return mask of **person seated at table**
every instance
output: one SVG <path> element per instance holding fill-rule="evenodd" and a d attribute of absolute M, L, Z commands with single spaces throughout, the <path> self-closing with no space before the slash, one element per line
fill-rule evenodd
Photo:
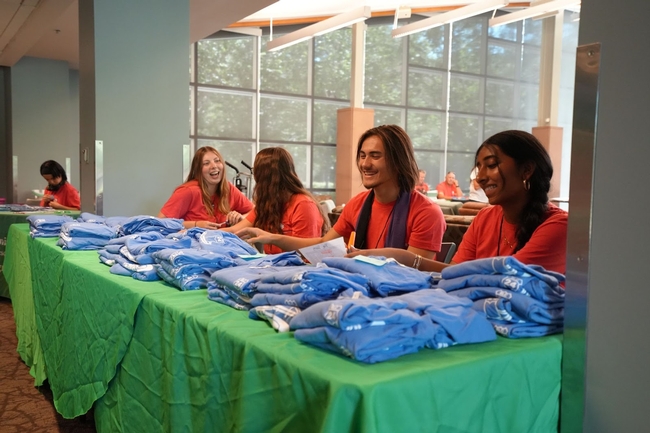
<path fill-rule="evenodd" d="M 429 190 L 429 186 L 425 181 L 426 175 L 426 171 L 421 169 L 419 171 L 419 177 L 418 181 L 415 186 L 415 190 L 421 193 L 422 194 L 426 195 Z"/>
<path fill-rule="evenodd" d="M 67 175 L 64 168 L 57 162 L 53 160 L 46 160 L 40 167 L 40 174 L 46 180 L 48 184 L 44 191 L 43 197 L 40 203 L 40 207 L 49 207 L 59 210 L 80 210 L 80 197 L 79 193 L 67 180 Z"/>
<path fill-rule="evenodd" d="M 280 147 L 272 147 L 263 149 L 257 153 L 254 163 L 253 176 L 256 184 L 254 189 L 253 196 L 255 207 L 243 220 L 231 227 L 222 230 L 235 232 L 248 227 L 256 227 L 268 232 L 302 238 L 311 238 L 324 236 L 330 228 L 328 219 L 323 213 L 320 206 L 310 192 L 305 189 L 295 170 L 294 161 L 288 151 Z M 275 254 L 283 251 L 277 247 L 269 244 L 264 246 L 264 252 L 268 254 Z"/>
<path fill-rule="evenodd" d="M 469 201 L 483 203 L 488 203 L 488 199 L 483 190 L 480 186 L 476 178 L 478 170 L 475 166 L 470 175 L 470 182 L 468 198 Z"/>
<path fill-rule="evenodd" d="M 459 198 L 463 197 L 463 193 L 461 189 L 458 185 L 454 172 L 449 171 L 445 176 L 445 180 L 438 184 L 436 188 L 437 192 L 437 199 L 443 199 L 450 200 L 453 198 Z"/>
<path fill-rule="evenodd" d="M 471 260 L 499 256 L 512 256 L 525 264 L 542 266 L 546 269 L 564 274 L 566 270 L 566 246 L 568 213 L 549 202 L 548 197 L 553 170 L 549 155 L 539 141 L 532 135 L 524 131 L 511 130 L 498 133 L 487 139 L 476 152 L 477 181 L 486 194 L 491 205 L 481 210 L 471 223 L 450 265 Z M 349 254 L 380 255 L 391 257 L 408 266 L 419 265 L 420 270 L 438 272 L 449 265 L 425 258 L 418 258 L 416 253 L 393 249 L 378 249 Z"/>
<path fill-rule="evenodd" d="M 185 183 L 176 188 L 157 216 L 161 218 L 172 218 L 183 219 L 185 228 L 201 227 L 207 229 L 216 229 L 227 224 L 233 225 L 242 220 L 244 215 L 253 210 L 253 205 L 248 198 L 226 179 L 224 161 L 221 155 L 214 147 L 205 146 L 198 149 L 193 158 L 190 172 Z"/>
<path fill-rule="evenodd" d="M 273 244 L 285 251 L 293 250 L 343 237 L 347 244 L 351 235 L 355 233 L 354 247 L 358 249 L 386 247 L 403 248 L 425 257 L 432 257 L 440 250 L 442 237 L 446 228 L 444 217 L 440 208 L 423 195 L 415 191 L 414 187 L 418 179 L 418 170 L 411 141 L 405 131 L 397 125 L 384 125 L 367 130 L 358 141 L 356 159 L 363 186 L 369 190 L 355 196 L 347 203 L 333 228 L 322 237 L 300 238 L 270 233 L 255 227 L 246 228 L 237 232 L 240 237 L 252 243 Z"/>

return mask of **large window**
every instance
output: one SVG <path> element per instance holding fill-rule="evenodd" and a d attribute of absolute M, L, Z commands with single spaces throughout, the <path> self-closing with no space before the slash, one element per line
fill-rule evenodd
<path fill-rule="evenodd" d="M 501 130 L 516 128 L 528 130 L 536 124 L 540 63 L 541 23 L 530 20 L 489 29 L 487 14 L 394 40 L 390 35 L 393 25 L 380 19 L 368 20 L 365 49 L 364 106 L 375 109 L 375 125 L 394 123 L 404 127 L 413 141 L 419 166 L 427 171 L 427 183 L 435 185 L 443 179 L 446 171 L 454 171 L 463 189 L 467 191 L 475 151 L 484 139 Z M 191 82 L 193 109 L 191 137 L 195 146 L 212 145 L 220 149 L 228 161 L 238 166 L 241 159 L 250 164 L 259 149 L 270 146 L 283 146 L 292 152 L 300 178 L 314 193 L 334 195 L 336 163 L 335 158 L 337 109 L 349 106 L 351 58 L 351 32 L 348 27 L 272 53 L 265 52 L 268 36 L 256 37 L 223 32 L 195 44 Z"/>

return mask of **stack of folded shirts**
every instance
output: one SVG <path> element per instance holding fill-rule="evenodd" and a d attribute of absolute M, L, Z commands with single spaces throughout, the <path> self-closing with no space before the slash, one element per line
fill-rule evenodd
<path fill-rule="evenodd" d="M 342 299 L 317 303 L 298 314 L 291 320 L 290 325 L 297 339 L 324 349 L 342 354 L 366 363 L 374 363 L 391 359 L 421 350 L 435 333 L 436 329 L 429 319 L 407 309 L 405 302 L 394 297 L 381 298 Z"/>
<path fill-rule="evenodd" d="M 58 237 L 61 231 L 61 226 L 65 223 L 75 221 L 70 216 L 64 215 L 32 215 L 26 218 L 30 225 L 30 233 L 33 238 L 38 237 Z"/>
<path fill-rule="evenodd" d="M 270 255 L 250 261 L 243 265 L 232 268 L 228 268 L 216 271 L 211 275 L 211 279 L 207 286 L 208 290 L 208 299 L 242 310 L 249 310 L 251 306 L 250 302 L 253 295 L 257 292 L 256 285 L 263 276 L 283 271 L 282 267 L 295 266 L 305 266 L 304 262 L 296 252 L 285 252 L 280 254 Z"/>
<path fill-rule="evenodd" d="M 72 222 L 64 223 L 61 227 L 60 235 L 57 244 L 64 249 L 71 250 L 97 250 L 105 246 L 109 241 L 117 236 L 117 230 L 103 224 Z"/>
<path fill-rule="evenodd" d="M 86 212 L 82 212 L 78 218 L 77 217 L 77 222 L 97 223 L 101 224 L 105 224 L 106 219 L 102 216 Z"/>
<path fill-rule="evenodd" d="M 170 239 L 166 238 L 150 240 L 146 239 L 142 236 L 135 236 L 126 239 L 125 244 L 120 250 L 121 254 L 131 261 L 138 264 L 152 264 L 156 263 L 152 253 L 166 249 L 183 249 L 191 247 L 191 240 L 188 236 L 177 239 Z"/>
<path fill-rule="evenodd" d="M 187 237 L 172 239 L 165 238 L 160 232 L 153 231 L 124 236 L 111 240 L 99 254 L 100 261 L 111 266 L 111 273 L 119 275 L 131 276 L 135 279 L 146 281 L 152 281 L 160 279 L 158 271 L 159 267 L 153 254 L 162 250 L 175 250 L 187 248 L 191 245 L 191 239 Z"/>
<path fill-rule="evenodd" d="M 327 266 L 344 270 L 352 273 L 356 273 L 364 275 L 368 277 L 371 291 L 371 296 L 379 296 L 383 297 L 410 292 L 432 287 L 435 283 L 431 274 L 419 271 L 410 267 L 405 266 L 392 259 L 386 259 L 383 257 L 370 257 L 358 256 L 353 258 L 337 257 L 332 257 L 324 258 L 323 261 Z"/>
<path fill-rule="evenodd" d="M 410 293 L 382 298 L 365 298 L 356 293 L 351 297 L 343 296 L 336 300 L 317 303 L 297 314 L 290 322 L 291 329 L 295 331 L 295 338 L 328 350 L 338 352 L 363 362 L 372 363 L 395 358 L 402 355 L 415 352 L 425 347 L 439 349 L 458 344 L 476 343 L 494 340 L 496 336 L 494 329 L 484 316 L 473 310 L 471 301 L 454 297 L 439 289 L 424 289 Z"/>
<path fill-rule="evenodd" d="M 366 276 L 347 272 L 342 270 L 321 265 L 316 267 L 310 266 L 302 266 L 262 276 L 256 286 L 256 293 L 252 296 L 250 303 L 253 307 L 272 305 L 282 305 L 301 308 L 306 308 L 316 303 L 337 298 L 341 292 L 350 289 L 357 291 L 366 296 L 368 295 L 369 280 Z"/>
<path fill-rule="evenodd" d="M 548 271 L 537 265 L 524 265 L 515 258 L 508 256 L 474 260 L 455 265 L 444 269 L 441 274 L 443 279 L 438 282 L 438 286 L 451 294 L 470 299 L 476 310 L 484 312 L 498 333 L 510 338 L 535 337 L 557 333 L 563 331 L 565 290 L 561 285 L 565 280 L 564 275 L 552 271 Z"/>
<path fill-rule="evenodd" d="M 210 275 L 218 270 L 247 264 L 244 260 L 239 258 L 234 258 L 226 255 L 204 250 L 188 249 L 164 249 L 153 253 L 152 255 L 159 267 L 157 269 L 158 274 L 163 280 L 176 287 L 182 290 L 193 290 L 207 287 L 210 280 Z"/>
<path fill-rule="evenodd" d="M 166 235 L 177 232 L 183 229 L 183 220 L 171 218 L 161 218 L 145 215 L 140 215 L 129 218 L 121 224 L 122 233 L 126 235 L 138 233 L 155 231 Z"/>

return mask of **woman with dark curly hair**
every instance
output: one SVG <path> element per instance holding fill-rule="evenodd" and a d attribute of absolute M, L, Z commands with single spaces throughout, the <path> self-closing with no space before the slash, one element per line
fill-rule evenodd
<path fill-rule="evenodd" d="M 549 155 L 538 140 L 532 135 L 524 131 L 510 130 L 495 134 L 484 142 L 476 152 L 475 161 L 478 170 L 476 180 L 484 191 L 491 205 L 481 210 L 471 223 L 450 265 L 471 260 L 499 256 L 512 256 L 525 264 L 541 265 L 546 269 L 564 274 L 566 269 L 566 246 L 568 213 L 547 201 L 553 170 Z M 449 265 L 422 258 L 403 250 L 381 249 L 362 253 L 390 256 L 407 265 L 418 263 L 420 270 L 439 271 Z"/>
<path fill-rule="evenodd" d="M 234 232 L 249 227 L 255 227 L 270 233 L 281 234 L 296 237 L 305 238 L 322 237 L 329 229 L 329 220 L 323 213 L 319 205 L 309 191 L 306 190 L 295 171 L 294 162 L 288 151 L 280 147 L 272 147 L 261 150 L 256 156 L 253 167 L 253 175 L 256 183 L 253 195 L 255 207 L 246 218 L 234 226 L 224 230 Z M 280 253 L 281 249 L 272 245 L 265 245 L 264 249 L 267 254 Z"/>

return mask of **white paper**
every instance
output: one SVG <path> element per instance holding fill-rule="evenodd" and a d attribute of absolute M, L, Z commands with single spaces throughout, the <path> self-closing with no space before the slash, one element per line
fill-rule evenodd
<path fill-rule="evenodd" d="M 347 252 L 346 246 L 342 237 L 340 237 L 330 241 L 299 249 L 299 252 L 312 264 L 316 264 L 322 261 L 323 258 L 328 257 L 343 257 Z"/>

